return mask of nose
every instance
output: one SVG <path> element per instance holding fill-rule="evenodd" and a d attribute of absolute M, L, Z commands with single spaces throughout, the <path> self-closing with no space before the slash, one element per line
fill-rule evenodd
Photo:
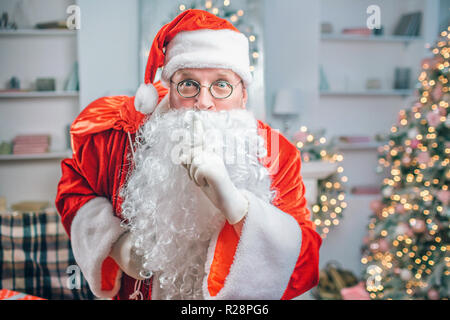
<path fill-rule="evenodd" d="M 214 110 L 215 106 L 213 97 L 209 91 L 208 87 L 204 87 L 202 86 L 199 93 L 196 98 L 196 101 L 194 107 L 195 107 L 199 110 Z"/>

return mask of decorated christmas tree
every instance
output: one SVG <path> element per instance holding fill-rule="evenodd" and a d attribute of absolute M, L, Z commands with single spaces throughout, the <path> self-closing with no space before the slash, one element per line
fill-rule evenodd
<path fill-rule="evenodd" d="M 316 202 L 312 204 L 311 213 L 311 218 L 316 227 L 316 231 L 320 234 L 322 238 L 325 238 L 332 228 L 338 226 L 342 217 L 347 204 L 345 200 L 347 176 L 343 174 L 344 170 L 343 166 L 339 165 L 335 173 L 325 178 L 318 181 L 318 193 Z M 306 126 L 302 126 L 298 132 L 294 134 L 293 140 L 297 147 L 301 152 L 303 167 L 309 162 L 318 161 L 323 161 L 333 163 L 338 163 L 343 161 L 343 155 L 338 151 L 336 137 L 333 138 L 328 142 L 324 135 L 326 129 L 321 129 L 316 132 L 310 132 Z"/>
<path fill-rule="evenodd" d="M 364 276 L 366 283 L 366 288 L 372 299 L 448 299 L 450 286 L 449 279 L 450 260 L 449 253 L 449 206 L 450 192 L 448 188 L 450 180 L 449 164 L 450 142 L 448 107 L 450 98 L 448 77 L 450 51 L 449 46 L 450 29 L 444 31 L 432 50 L 433 56 L 423 61 L 417 85 L 417 100 L 410 108 L 400 111 L 397 123 L 392 126 L 388 138 L 388 143 L 379 149 L 378 172 L 385 177 L 381 189 L 382 198 L 371 203 L 373 213 L 368 226 L 368 234 L 364 241 L 361 262 L 365 265 Z"/>

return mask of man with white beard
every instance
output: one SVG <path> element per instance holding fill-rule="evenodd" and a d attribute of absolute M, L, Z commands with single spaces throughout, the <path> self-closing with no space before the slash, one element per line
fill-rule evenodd
<path fill-rule="evenodd" d="M 100 98 L 87 106 L 71 126 L 73 157 L 62 162 L 63 173 L 58 189 L 56 204 L 71 240 L 75 258 L 92 290 L 98 297 L 112 297 L 119 299 L 291 299 L 316 286 L 318 279 L 318 253 L 321 240 L 309 218 L 300 171 L 301 165 L 299 151 L 281 135 L 253 117 L 245 108 L 250 77 L 247 39 L 227 21 L 201 10 L 187 10 L 161 29 L 153 42 L 146 69 L 146 80 L 134 97 L 121 96 Z M 153 83 L 158 67 L 163 67 L 161 82 Z"/>

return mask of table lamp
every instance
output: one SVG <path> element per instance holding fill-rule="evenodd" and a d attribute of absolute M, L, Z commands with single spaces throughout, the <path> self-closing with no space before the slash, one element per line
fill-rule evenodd
<path fill-rule="evenodd" d="M 275 116 L 282 118 L 284 127 L 282 131 L 286 134 L 289 128 L 289 124 L 288 122 L 289 118 L 293 117 L 297 117 L 299 113 L 299 107 L 301 99 L 301 94 L 300 90 L 296 89 L 279 89 L 276 94 L 275 101 L 272 113 Z"/>

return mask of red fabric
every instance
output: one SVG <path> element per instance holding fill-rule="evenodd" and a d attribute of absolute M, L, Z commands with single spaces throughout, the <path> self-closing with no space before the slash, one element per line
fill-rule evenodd
<path fill-rule="evenodd" d="M 202 29 L 211 29 L 215 30 L 224 29 L 228 29 L 239 32 L 231 23 L 224 19 L 220 18 L 213 14 L 206 11 L 194 9 L 184 11 L 180 14 L 172 21 L 161 28 L 154 39 L 149 55 L 146 67 L 145 78 L 145 83 L 148 84 L 153 82 L 157 69 L 164 65 L 165 57 L 164 50 L 167 44 L 181 31 L 192 31 Z"/>
<path fill-rule="evenodd" d="M 117 276 L 120 269 L 116 262 L 111 258 L 109 257 L 103 261 L 101 274 L 106 276 L 102 276 L 101 283 L 101 289 L 104 291 L 112 291 L 115 285 Z"/>
<path fill-rule="evenodd" d="M 117 204 L 120 182 L 123 181 L 122 171 L 126 171 L 129 164 L 127 160 L 128 144 L 128 138 L 126 132 L 119 130 L 110 129 L 105 131 L 81 137 L 73 136 L 74 143 L 77 147 L 76 152 L 71 159 L 64 159 L 61 164 L 62 168 L 62 176 L 57 189 L 56 206 L 61 216 L 63 225 L 70 237 L 70 227 L 73 219 L 77 211 L 87 202 L 96 197 L 104 197 L 111 200 L 114 208 Z"/>
<path fill-rule="evenodd" d="M 124 111 L 116 113 L 110 113 L 109 128 L 98 122 L 94 111 L 102 111 L 105 106 L 98 108 L 96 103 L 87 106 L 93 110 L 85 110 L 84 116 L 77 118 L 72 126 L 74 129 L 72 137 L 75 152 L 72 159 L 63 159 L 62 164 L 62 177 L 58 185 L 56 205 L 64 226 L 69 236 L 71 223 L 77 211 L 88 201 L 95 197 L 101 196 L 110 199 L 115 215 L 120 217 L 121 200 L 119 196 L 120 187 L 124 184 L 127 174 L 131 167 L 129 145 L 126 130 L 136 129 L 143 119 L 139 116 L 133 115 L 136 111 L 122 109 L 125 108 L 134 108 L 130 98 L 119 96 L 96 100 L 100 103 L 113 102 L 114 107 Z M 302 248 L 294 271 L 282 299 L 290 299 L 303 293 L 318 283 L 318 269 L 319 249 L 322 241 L 319 235 L 315 232 L 313 224 L 310 220 L 310 213 L 306 207 L 306 201 L 304 197 L 304 186 L 300 173 L 301 166 L 300 153 L 289 141 L 259 121 L 259 130 L 261 135 L 266 137 L 268 156 L 262 160 L 272 177 L 272 188 L 278 191 L 273 204 L 281 210 L 293 216 L 298 222 L 302 230 Z M 216 294 L 223 285 L 233 260 L 236 247 L 239 239 L 232 228 L 225 227 L 222 231 L 216 248 L 222 252 L 218 257 L 221 267 L 211 269 L 211 283 L 215 282 Z M 126 299 L 134 290 L 134 280 L 123 274 L 122 287 L 116 299 Z M 104 272 L 102 282 L 105 289 L 110 288 L 115 279 L 115 272 Z M 103 270 L 116 270 L 115 262 L 111 260 Z M 94 119 L 94 124 L 87 123 L 85 114 Z M 129 115 L 126 120 L 113 118 L 121 115 Z M 84 123 L 84 130 L 80 124 L 79 121 Z M 150 291 L 144 294 L 150 296 Z M 98 131 L 102 127 L 105 131 Z"/>
<path fill-rule="evenodd" d="M 209 294 L 213 297 L 217 295 L 224 285 L 226 277 L 228 276 L 240 238 L 237 234 L 232 226 L 227 221 L 219 234 L 214 253 L 214 257 L 210 267 L 210 270 L 207 281 Z"/>
<path fill-rule="evenodd" d="M 46 299 L 30 295 L 15 291 L 7 289 L 0 289 L 0 300 L 46 300 Z"/>
<path fill-rule="evenodd" d="M 283 300 L 288 300 L 300 295 L 317 285 L 319 280 L 319 251 L 322 241 L 320 235 L 315 231 L 315 227 L 310 218 L 310 213 L 306 205 L 305 188 L 301 174 L 301 155 L 299 150 L 282 135 L 278 135 L 278 139 L 271 128 L 267 125 L 259 121 L 259 129 L 262 136 L 266 138 L 268 154 L 262 161 L 268 169 L 272 179 L 272 188 L 278 192 L 272 203 L 282 211 L 291 215 L 297 220 L 302 231 L 302 242 L 301 251 L 296 263 L 295 268 L 287 287 L 282 297 Z M 279 143 L 278 147 L 271 144 Z"/>
<path fill-rule="evenodd" d="M 80 145 L 84 142 L 82 137 L 110 129 L 123 130 L 126 132 L 135 133 L 140 126 L 144 121 L 145 115 L 135 109 L 134 104 L 135 97 L 123 96 L 112 96 L 108 97 L 103 97 L 96 100 L 91 103 L 79 114 L 77 118 L 72 124 L 70 128 L 72 148 L 74 151 L 78 150 L 78 145 L 74 145 L 73 136 L 77 137 L 77 141 Z M 167 88 L 163 87 L 160 81 L 154 84 L 159 96 L 158 104 L 168 92 Z"/>

